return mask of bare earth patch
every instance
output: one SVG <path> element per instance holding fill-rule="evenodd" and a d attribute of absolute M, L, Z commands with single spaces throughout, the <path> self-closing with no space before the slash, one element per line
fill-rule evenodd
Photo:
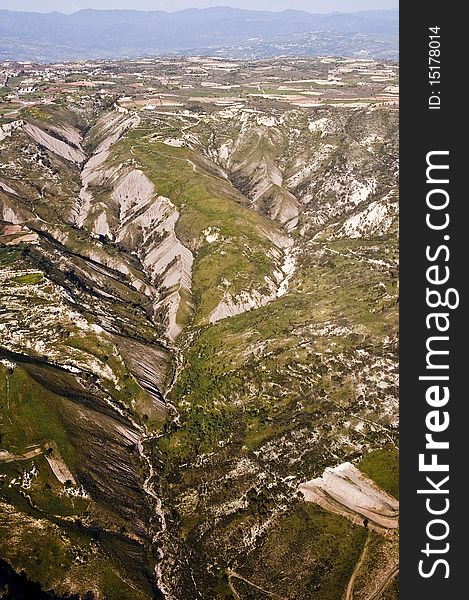
<path fill-rule="evenodd" d="M 381 489 L 371 480 L 366 477 L 354 466 L 350 463 L 344 463 L 333 468 L 326 468 L 322 476 L 300 485 L 299 490 L 303 495 L 306 501 L 315 503 L 327 510 L 346 517 L 357 524 L 367 525 L 379 531 L 398 528 L 399 502 Z"/>

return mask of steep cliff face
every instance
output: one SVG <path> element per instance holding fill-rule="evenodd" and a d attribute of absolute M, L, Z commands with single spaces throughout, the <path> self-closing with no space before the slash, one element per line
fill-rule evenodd
<path fill-rule="evenodd" d="M 107 598 L 253 598 L 267 594 L 302 599 L 339 600 L 365 543 L 366 531 L 342 516 L 321 476 L 341 463 L 353 462 L 381 486 L 383 497 L 396 493 L 389 475 L 396 466 L 397 402 L 397 117 L 389 109 L 324 106 L 304 109 L 260 103 L 173 111 L 138 111 L 87 100 L 70 107 L 52 103 L 35 112 L 27 109 L 1 134 L 0 213 L 0 382 L 3 430 L 0 445 L 0 554 L 12 566 L 54 593 Z M 321 502 L 307 504 L 297 492 L 304 482 L 312 482 Z M 372 543 L 390 558 L 392 542 L 378 536 Z"/>
<path fill-rule="evenodd" d="M 124 176 L 119 178 L 111 194 L 111 199 L 119 212 L 117 229 L 108 231 L 115 240 L 130 251 L 134 250 L 138 256 L 149 281 L 158 285 L 161 292 L 154 305 L 155 314 L 164 314 L 167 336 L 173 342 L 182 329 L 177 322 L 177 315 L 182 298 L 190 296 L 193 259 L 192 252 L 180 242 L 175 233 L 175 227 L 179 218 L 179 213 L 173 203 L 163 196 L 157 196 L 154 185 L 141 170 L 134 169 Z"/>

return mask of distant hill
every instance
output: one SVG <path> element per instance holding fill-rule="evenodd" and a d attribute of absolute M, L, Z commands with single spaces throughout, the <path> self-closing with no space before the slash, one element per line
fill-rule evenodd
<path fill-rule="evenodd" d="M 327 47 L 330 54 L 356 55 L 356 44 L 347 49 L 347 37 L 363 36 L 364 44 L 371 42 L 377 45 L 381 57 L 394 57 L 397 51 L 398 11 L 365 11 L 354 13 L 311 14 L 303 11 L 288 10 L 277 12 L 243 10 L 226 7 L 217 7 L 206 9 L 188 9 L 173 13 L 160 11 L 112 10 L 82 10 L 69 15 L 55 12 L 45 14 L 0 10 L 0 60 L 13 60 L 50 61 L 86 58 L 115 58 L 200 50 L 207 51 L 230 47 L 255 41 L 269 46 L 279 38 L 302 37 L 310 33 L 324 32 L 330 41 Z M 299 55 L 304 51 L 304 43 L 298 46 Z M 333 40 L 337 40 L 337 50 Z"/>

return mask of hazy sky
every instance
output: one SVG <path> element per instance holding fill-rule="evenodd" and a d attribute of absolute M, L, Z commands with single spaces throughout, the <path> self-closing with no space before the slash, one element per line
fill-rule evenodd
<path fill-rule="evenodd" d="M 398 0 L 0 0 L 0 9 L 41 12 L 58 11 L 65 13 L 74 12 L 84 8 L 107 9 L 117 9 L 128 8 L 144 10 L 162 10 L 173 11 L 192 7 L 201 8 L 224 5 L 240 8 L 272 10 L 283 10 L 287 8 L 305 10 L 309 12 L 326 12 L 341 11 L 345 12 L 358 10 L 396 8 L 398 7 Z"/>

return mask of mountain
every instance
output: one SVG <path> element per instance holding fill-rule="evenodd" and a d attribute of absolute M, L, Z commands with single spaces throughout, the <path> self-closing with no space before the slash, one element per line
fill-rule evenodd
<path fill-rule="evenodd" d="M 194 58 L 69 65 L 21 65 L 9 80 L 0 125 L 0 587 L 6 597 L 73 598 L 80 600 L 246 600 L 273 597 L 306 600 L 340 600 L 347 595 L 372 600 L 378 588 L 387 600 L 397 600 L 398 430 L 398 158 L 397 65 L 379 62 L 328 58 L 233 61 Z"/>
<path fill-rule="evenodd" d="M 389 44 L 389 38 L 396 42 L 398 31 L 398 11 L 372 11 L 360 13 L 337 13 L 317 15 L 299 11 L 287 10 L 280 13 L 234 9 L 225 6 L 205 9 L 188 9 L 177 12 L 120 10 L 84 10 L 68 15 L 55 12 L 46 14 L 0 10 L 0 58 L 7 60 L 56 61 L 66 59 L 127 57 L 166 53 L 197 48 L 212 49 L 244 43 L 254 38 L 273 43 L 279 36 L 316 32 L 324 32 L 337 37 L 347 34 L 357 34 Z M 341 53 L 347 55 L 347 49 L 340 48 Z"/>

